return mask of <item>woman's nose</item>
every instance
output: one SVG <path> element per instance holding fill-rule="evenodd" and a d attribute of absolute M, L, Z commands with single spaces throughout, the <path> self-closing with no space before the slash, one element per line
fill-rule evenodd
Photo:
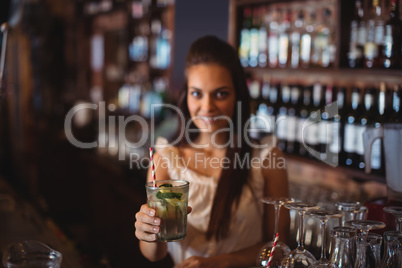
<path fill-rule="evenodd" d="M 213 97 L 207 95 L 203 98 L 202 107 L 203 110 L 209 112 L 209 111 L 213 111 L 216 106 L 215 107 L 215 103 Z"/>

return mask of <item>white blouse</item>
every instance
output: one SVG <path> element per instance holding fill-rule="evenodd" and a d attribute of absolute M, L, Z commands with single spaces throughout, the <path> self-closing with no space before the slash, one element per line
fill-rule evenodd
<path fill-rule="evenodd" d="M 203 175 L 186 167 L 184 162 L 180 155 L 177 147 L 171 146 L 165 138 L 158 137 L 155 146 L 156 151 L 160 154 L 161 160 L 157 165 L 167 165 L 168 169 L 168 174 L 171 179 L 182 179 L 190 182 L 188 202 L 192 208 L 192 212 L 188 215 L 187 226 L 187 234 L 185 239 L 180 241 L 168 243 L 168 250 L 175 264 L 179 264 L 184 260 L 192 256 L 197 256 L 208 257 L 237 251 L 254 245 L 262 241 L 263 235 L 262 229 L 263 215 L 263 205 L 260 201 L 264 194 L 264 180 L 261 169 L 257 161 L 252 165 L 251 176 L 248 184 L 252 187 L 244 187 L 241 196 L 238 209 L 233 213 L 227 238 L 217 241 L 213 238 L 207 240 L 205 235 L 208 227 L 212 205 L 218 182 L 218 178 Z M 262 149 L 253 149 L 252 157 L 261 159 L 264 158 L 273 147 L 275 141 L 273 137 L 267 137 L 261 144 L 269 145 Z"/>

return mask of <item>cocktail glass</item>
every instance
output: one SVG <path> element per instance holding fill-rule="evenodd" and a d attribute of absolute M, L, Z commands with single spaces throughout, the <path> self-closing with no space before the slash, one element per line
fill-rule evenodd
<path fill-rule="evenodd" d="M 284 205 L 286 208 L 297 211 L 299 216 L 298 244 L 297 248 L 289 253 L 282 261 L 282 267 L 288 268 L 301 267 L 299 268 L 306 267 L 311 267 L 316 261 L 312 253 L 305 249 L 303 240 L 304 238 L 304 232 L 303 228 L 304 220 L 304 215 L 306 211 L 320 208 L 314 204 L 310 203 L 298 202 L 290 203 Z"/>
<path fill-rule="evenodd" d="M 326 246 L 325 248 L 326 242 L 326 234 L 326 227 L 328 219 L 333 218 L 339 218 L 343 215 L 339 212 L 330 210 L 318 209 L 320 210 L 310 210 L 306 212 L 307 215 L 320 220 L 321 240 L 321 255 L 320 259 L 311 267 L 328 267 L 332 266 L 326 257 Z"/>
<path fill-rule="evenodd" d="M 365 220 L 353 220 L 346 223 L 350 224 L 362 232 L 359 236 L 360 240 L 359 241 L 361 250 L 357 256 L 354 268 L 366 268 L 367 266 L 366 252 L 367 244 L 367 240 L 368 234 L 370 230 L 381 229 L 385 227 L 385 223 L 379 221 Z"/>
<path fill-rule="evenodd" d="M 265 204 L 274 205 L 275 213 L 275 222 L 274 229 L 273 240 L 264 245 L 261 250 L 257 258 L 257 265 L 261 266 L 266 267 L 269 259 L 274 242 L 276 235 L 278 231 L 278 223 L 280 212 L 281 207 L 285 204 L 292 201 L 288 198 L 264 197 L 261 201 Z M 284 257 L 290 252 L 290 248 L 284 243 L 278 240 L 275 250 L 273 254 L 273 258 L 271 262 L 270 267 L 274 268 L 275 267 L 280 267 L 281 262 Z"/>
<path fill-rule="evenodd" d="M 187 223 L 187 210 L 188 202 L 189 182 L 182 180 L 158 180 L 156 181 L 146 183 L 147 198 L 149 207 L 150 207 L 156 210 L 156 216 L 161 218 L 160 231 L 157 235 L 157 241 L 171 242 L 184 239 L 186 235 Z"/>
<path fill-rule="evenodd" d="M 400 232 L 402 232 L 402 207 L 392 206 L 388 207 L 383 208 L 384 212 L 392 214 L 395 217 L 396 221 L 396 230 Z"/>

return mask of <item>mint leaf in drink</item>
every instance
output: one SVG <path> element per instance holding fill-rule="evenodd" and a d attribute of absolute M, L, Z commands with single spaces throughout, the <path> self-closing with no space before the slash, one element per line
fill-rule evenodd
<path fill-rule="evenodd" d="M 158 193 L 156 195 L 157 198 L 160 199 L 171 199 L 175 198 L 180 200 L 182 195 L 182 193 L 165 192 L 158 191 Z"/>
<path fill-rule="evenodd" d="M 169 183 L 165 183 L 161 185 L 160 184 L 159 188 L 164 187 L 173 187 L 173 185 Z"/>

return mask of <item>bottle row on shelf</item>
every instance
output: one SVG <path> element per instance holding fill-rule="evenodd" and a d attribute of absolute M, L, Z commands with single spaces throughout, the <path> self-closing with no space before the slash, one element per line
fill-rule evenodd
<path fill-rule="evenodd" d="M 336 46 L 335 39 L 336 33 L 334 21 L 334 1 L 327 1 L 324 3 L 317 1 L 310 1 L 310 4 L 302 5 L 299 3 L 283 3 L 253 6 L 247 6 L 243 8 L 242 26 L 240 33 L 239 54 L 241 62 L 244 67 L 296 68 L 319 67 L 329 67 L 334 65 L 336 56 Z"/>
<path fill-rule="evenodd" d="M 400 106 L 402 95 L 402 89 L 398 84 L 389 89 L 385 83 L 381 83 L 380 88 L 372 87 L 363 87 L 356 85 L 352 86 L 351 94 L 346 86 L 334 86 L 330 84 L 326 85 L 319 83 L 302 85 L 298 84 L 283 84 L 273 81 L 262 81 L 256 79 L 248 81 L 251 98 L 251 111 L 252 115 L 251 126 L 253 138 L 261 138 L 268 134 L 276 134 L 278 141 L 278 148 L 287 153 L 310 157 L 334 166 L 340 165 L 361 170 L 365 168 L 364 156 L 363 133 L 366 129 L 380 127 L 383 123 L 402 122 L 402 113 Z M 385 167 L 383 151 L 383 146 L 380 140 L 376 140 L 373 145 L 373 151 L 371 161 L 372 173 L 383 176 L 385 171 Z"/>
<path fill-rule="evenodd" d="M 132 3 L 132 16 L 135 20 L 130 27 L 132 28 L 133 36 L 132 40 L 128 48 L 130 60 L 134 62 L 149 62 L 150 67 L 156 69 L 166 69 L 170 66 L 171 56 L 172 30 L 168 28 L 169 13 L 164 10 L 166 6 L 161 6 L 154 9 L 157 11 L 148 10 L 149 8 L 142 7 L 145 2 L 149 2 L 148 6 L 151 1 L 145 1 L 141 2 L 137 1 Z M 143 12 L 148 13 L 153 13 L 146 16 L 144 16 Z M 147 11 L 143 11 L 144 8 Z"/>
<path fill-rule="evenodd" d="M 385 0 L 356 0 L 354 16 L 350 26 L 350 42 L 348 55 L 348 63 L 350 68 L 383 68 L 385 69 L 401 67 L 402 44 L 400 15 L 399 0 L 393 0 L 387 1 L 387 6 Z"/>
<path fill-rule="evenodd" d="M 349 48 L 346 55 L 339 55 L 340 58 L 347 58 L 349 67 L 354 68 L 401 68 L 402 52 L 401 24 L 399 8 L 399 0 L 356 0 L 355 13 L 351 21 L 350 29 L 342 29 L 336 26 L 341 23 L 338 19 L 336 1 L 314 1 L 310 1 L 243 6 L 240 22 L 241 28 L 239 32 L 239 56 L 243 67 L 280 68 L 298 68 L 321 67 L 326 68 L 336 66 L 338 45 L 344 42 L 349 42 Z M 350 40 L 348 35 L 350 30 Z"/>

